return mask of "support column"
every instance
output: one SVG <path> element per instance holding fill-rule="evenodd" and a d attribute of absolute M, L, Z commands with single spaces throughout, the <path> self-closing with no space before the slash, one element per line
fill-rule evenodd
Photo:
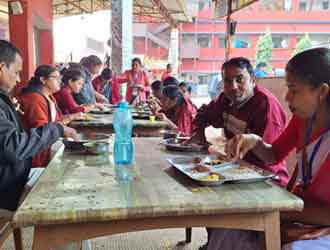
<path fill-rule="evenodd" d="M 54 50 L 53 39 L 52 30 L 40 30 L 39 32 L 40 38 L 40 53 L 41 51 L 40 58 L 40 63 L 43 64 L 53 64 L 54 62 Z"/>
<path fill-rule="evenodd" d="M 169 62 L 172 66 L 172 71 L 174 76 L 177 76 L 178 72 L 179 60 L 179 32 L 177 28 L 173 28 L 171 31 L 170 38 L 170 43 L 169 56 L 168 60 Z"/>
<path fill-rule="evenodd" d="M 23 70 L 21 75 L 21 79 L 22 83 L 26 83 L 30 77 L 33 73 L 34 68 L 34 64 L 33 35 L 33 28 L 32 9 L 32 5 L 31 0 L 20 0 L 23 8 L 23 14 L 19 15 L 9 15 L 10 41 L 17 46 L 20 50 L 24 61 L 23 64 Z"/>
<path fill-rule="evenodd" d="M 111 32 L 112 40 L 112 54 L 111 58 L 112 64 L 112 69 L 115 74 L 119 74 L 124 71 L 131 68 L 131 63 L 133 48 L 133 34 L 132 30 L 133 24 L 133 0 L 111 0 L 112 6 Z"/>

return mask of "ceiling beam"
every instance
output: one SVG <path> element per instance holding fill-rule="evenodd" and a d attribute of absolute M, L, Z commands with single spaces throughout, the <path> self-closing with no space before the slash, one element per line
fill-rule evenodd
<path fill-rule="evenodd" d="M 71 5 L 75 7 L 81 11 L 87 13 L 91 13 L 91 11 L 82 7 L 78 4 L 75 3 L 75 2 L 67 0 L 64 0 L 65 3 L 69 5 Z"/>
<path fill-rule="evenodd" d="M 166 7 L 164 5 L 161 0 L 151 0 L 152 3 L 156 6 L 158 10 L 165 20 L 167 22 L 172 26 L 176 26 L 177 24 L 177 23 L 172 17 L 170 13 Z"/>

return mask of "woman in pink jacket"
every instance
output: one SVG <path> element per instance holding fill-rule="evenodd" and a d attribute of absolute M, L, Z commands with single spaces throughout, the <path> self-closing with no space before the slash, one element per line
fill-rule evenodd
<path fill-rule="evenodd" d="M 126 99 L 129 103 L 134 104 L 142 102 L 146 102 L 148 95 L 149 97 L 150 89 L 150 85 L 149 80 L 146 74 L 143 70 L 142 67 L 142 63 L 140 59 L 135 57 L 132 61 L 132 69 L 126 71 L 121 75 L 117 77 L 120 83 L 128 82 L 127 89 Z"/>

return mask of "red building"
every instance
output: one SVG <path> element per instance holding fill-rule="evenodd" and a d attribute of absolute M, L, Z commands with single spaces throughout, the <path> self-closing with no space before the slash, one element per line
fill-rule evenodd
<path fill-rule="evenodd" d="M 329 0 L 260 0 L 255 3 L 233 14 L 232 17 L 237 22 L 235 35 L 232 38 L 232 46 L 230 57 L 240 56 L 244 56 L 248 58 L 255 64 L 256 47 L 259 36 L 264 34 L 269 27 L 274 45 L 272 55 L 271 64 L 277 74 L 281 74 L 286 63 L 291 56 L 296 46 L 297 41 L 307 33 L 308 33 L 313 45 L 324 44 L 330 42 L 330 25 L 329 14 L 330 7 Z M 225 58 L 225 19 L 213 19 L 214 13 L 211 0 L 199 0 L 198 5 L 198 13 L 193 22 L 179 25 L 180 35 L 180 64 L 179 71 L 183 78 L 191 79 L 200 83 L 208 83 L 213 73 L 218 73 Z M 154 58 L 166 59 L 167 53 L 167 47 L 162 45 L 151 39 L 146 39 L 142 37 L 135 37 L 135 53 L 139 54 L 144 53 L 149 57 Z M 164 25 L 162 29 L 158 29 L 153 35 L 163 34 L 160 39 L 164 40 L 164 34 L 169 31 Z M 147 45 L 144 41 L 149 41 Z"/>

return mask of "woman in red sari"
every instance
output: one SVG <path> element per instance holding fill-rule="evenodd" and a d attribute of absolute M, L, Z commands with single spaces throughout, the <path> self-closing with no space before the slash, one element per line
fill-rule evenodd
<path fill-rule="evenodd" d="M 125 71 L 122 75 L 118 76 L 117 78 L 121 83 L 126 82 L 128 83 L 127 88 L 127 92 L 126 99 L 129 103 L 133 104 L 141 102 L 146 102 L 148 95 L 149 97 L 150 89 L 150 85 L 149 80 L 146 74 L 143 70 L 142 67 L 142 63 L 140 59 L 135 57 L 132 61 L 132 69 L 130 70 Z"/>
<path fill-rule="evenodd" d="M 282 214 L 282 240 L 283 250 L 304 250 L 311 249 L 315 250 L 330 249 L 330 172 L 330 69 L 330 50 L 326 48 L 316 48 L 299 53 L 290 60 L 286 67 L 286 78 L 288 90 L 286 98 L 293 116 L 287 128 L 272 145 L 265 143 L 259 136 L 252 134 L 245 134 L 239 135 L 230 140 L 226 146 L 227 157 L 236 159 L 241 158 L 249 151 L 253 151 L 258 157 L 266 163 L 271 164 L 281 161 L 295 148 L 297 153 L 297 165 L 288 187 L 290 191 L 304 199 L 305 207 L 302 212 Z M 216 229 L 212 231 L 208 249 L 217 250 L 238 249 L 255 250 L 262 249 L 258 243 L 257 233 L 251 231 Z M 295 232 L 294 238 L 291 233 Z"/>

